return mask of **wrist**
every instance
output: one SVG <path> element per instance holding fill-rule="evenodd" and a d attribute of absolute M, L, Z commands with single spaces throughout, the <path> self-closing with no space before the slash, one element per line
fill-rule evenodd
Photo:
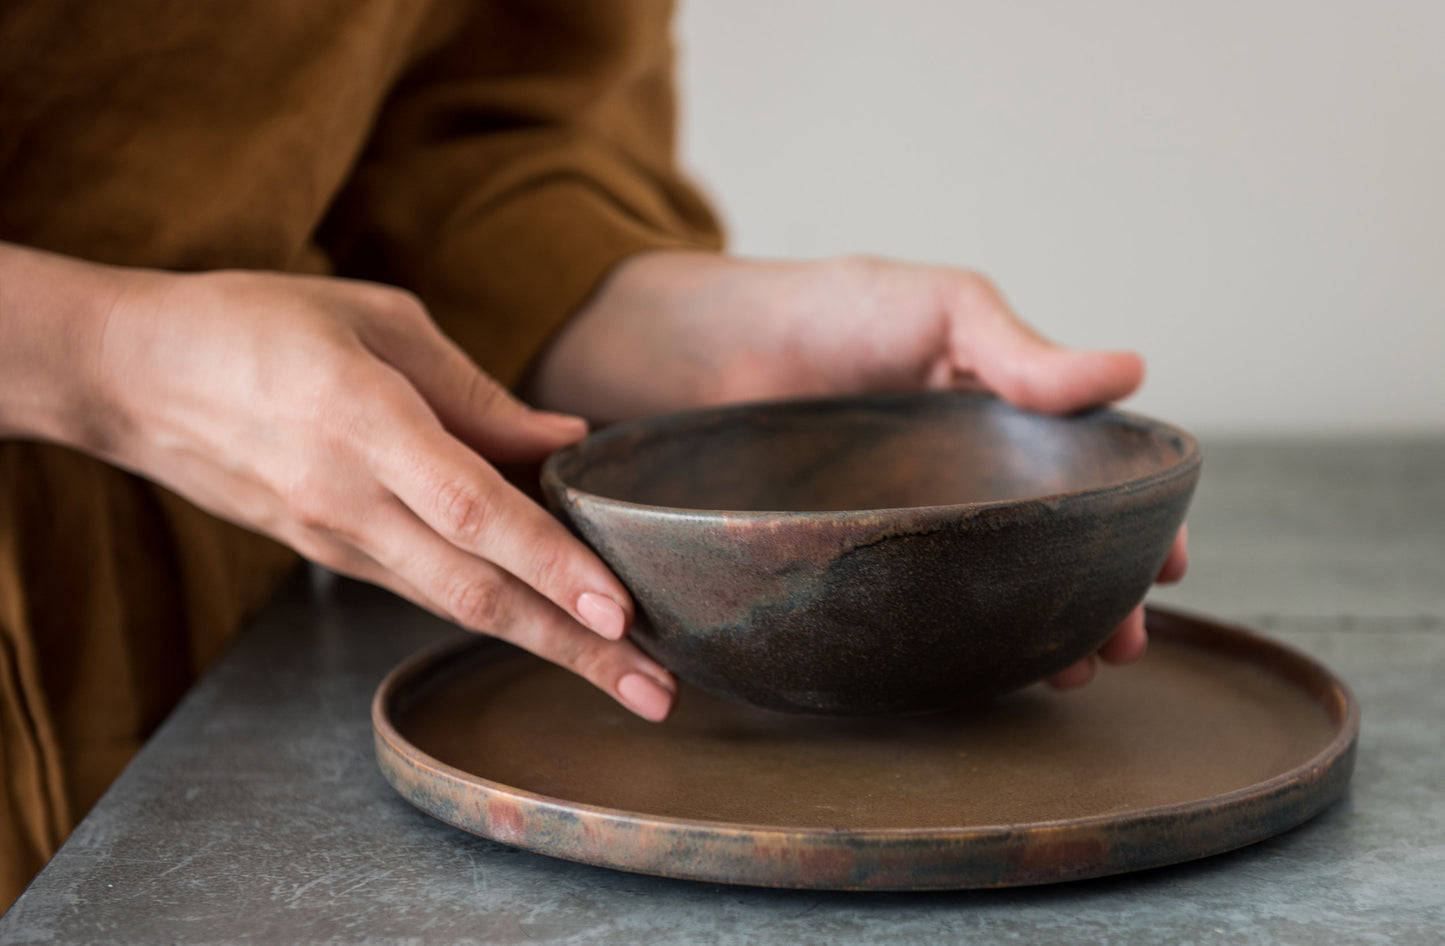
<path fill-rule="evenodd" d="M 110 436 L 106 400 L 97 379 L 106 324 L 126 285 L 125 270 L 8 244 L 0 244 L 0 437 L 48 440 L 91 451 L 102 448 Z"/>
<path fill-rule="evenodd" d="M 605 278 L 596 291 L 536 359 L 522 395 L 541 407 L 583 415 L 597 423 L 715 403 L 727 399 L 720 386 L 738 375 L 757 322 L 768 295 L 756 292 L 755 270 L 768 270 L 778 265 L 737 259 L 708 250 L 664 249 L 642 252 L 621 262 Z"/>

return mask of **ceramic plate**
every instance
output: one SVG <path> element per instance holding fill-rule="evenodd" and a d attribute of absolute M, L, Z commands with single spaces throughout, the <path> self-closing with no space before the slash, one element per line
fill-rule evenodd
<path fill-rule="evenodd" d="M 896 890 L 999 887 L 1081 879 L 1170 864 L 1236 849 L 1291 828 L 1320 812 L 1344 792 L 1352 771 L 1360 711 L 1346 686 L 1316 660 L 1247 630 L 1161 609 L 1150 609 L 1150 654 L 1134 667 L 1103 670 L 1093 685 L 1067 694 L 1035 686 L 979 707 L 921 718 L 857 721 L 794 716 L 758 710 L 685 688 L 674 716 L 660 726 L 637 719 L 578 677 L 506 645 L 479 637 L 420 655 L 394 670 L 376 693 L 373 712 L 378 760 L 387 778 L 409 802 L 449 824 L 519 848 L 605 867 L 710 882 L 803 888 Z"/>

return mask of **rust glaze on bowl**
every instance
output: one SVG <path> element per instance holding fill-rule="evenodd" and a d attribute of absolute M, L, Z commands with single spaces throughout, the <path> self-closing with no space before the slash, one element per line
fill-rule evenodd
<path fill-rule="evenodd" d="M 714 693 L 775 710 L 837 715 L 887 715 L 927 712 L 991 697 L 1044 678 L 1094 651 L 1148 591 L 1182 522 L 1201 468 L 1197 442 L 1169 424 L 1109 409 L 1060 418 L 1021 411 L 989 396 L 963 393 L 917 393 L 731 406 L 618 424 L 550 457 L 541 480 L 550 505 L 596 550 L 632 591 L 641 613 L 632 639 L 681 678 Z"/>

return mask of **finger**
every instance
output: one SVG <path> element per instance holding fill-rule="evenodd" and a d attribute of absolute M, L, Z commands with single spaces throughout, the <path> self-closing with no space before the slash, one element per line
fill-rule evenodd
<path fill-rule="evenodd" d="M 639 716 L 656 722 L 667 718 L 676 702 L 676 682 L 666 670 L 649 659 L 629 641 L 604 642 L 574 624 L 568 633 L 579 637 L 568 646 L 557 648 L 555 638 L 536 639 L 526 644 L 515 635 L 504 633 L 493 634 L 580 675 Z M 386 588 L 447 620 L 461 623 L 454 615 L 413 584 L 358 553 L 349 557 L 347 565 L 333 570 Z M 590 653 L 594 649 L 610 649 L 611 653 Z"/>
<path fill-rule="evenodd" d="M 460 550 L 494 563 L 529 585 L 593 631 L 609 639 L 621 638 L 632 621 L 631 596 L 603 562 L 558 522 L 469 449 L 435 424 L 402 411 L 391 419 L 393 429 L 381 431 L 380 444 L 393 446 L 370 458 L 372 470 L 382 484 L 435 533 Z"/>
<path fill-rule="evenodd" d="M 1092 680 L 1095 675 L 1095 659 L 1092 655 L 1047 678 L 1049 685 L 1060 690 L 1069 690 L 1084 686 Z"/>
<path fill-rule="evenodd" d="M 438 535 L 459 549 L 496 564 L 529 585 L 597 633 L 612 640 L 621 637 L 631 621 L 630 595 L 601 561 L 557 521 L 443 431 L 422 429 L 413 432 L 413 440 L 422 442 L 413 457 L 386 457 L 377 473 L 381 482 Z"/>
<path fill-rule="evenodd" d="M 1187 571 L 1189 561 L 1188 544 L 1188 528 L 1186 523 L 1179 530 L 1163 565 L 1156 579 L 1158 583 L 1173 583 L 1182 579 Z"/>
<path fill-rule="evenodd" d="M 442 540 L 400 504 L 390 504 L 389 509 L 375 517 L 374 530 L 380 541 L 375 552 L 357 552 L 347 564 L 348 573 L 384 585 L 465 628 L 499 637 L 580 675 L 642 717 L 656 721 L 667 717 L 675 701 L 677 686 L 672 676 L 630 642 L 603 640 L 504 570 L 459 550 Z"/>
<path fill-rule="evenodd" d="M 400 372 L 422 397 L 446 429 L 487 458 L 507 463 L 536 460 L 586 435 L 587 425 L 583 418 L 533 409 L 516 399 L 504 386 L 480 370 L 461 348 L 443 334 L 413 295 L 380 287 L 360 285 L 358 291 L 366 293 L 372 315 L 358 326 L 361 341 L 377 356 Z"/>
<path fill-rule="evenodd" d="M 1142 359 L 1136 353 L 1075 350 L 1061 347 L 1038 338 L 1015 320 L 999 318 L 978 333 L 978 348 L 974 354 L 977 374 L 986 386 L 1010 402 L 1025 409 L 1058 414 L 1069 413 L 1119 400 L 1133 393 L 1142 381 L 1144 370 Z"/>
<path fill-rule="evenodd" d="M 1134 662 L 1142 657 L 1147 648 L 1147 633 L 1144 621 L 1144 609 L 1141 604 L 1129 614 L 1114 633 L 1098 651 L 1097 657 L 1111 664 L 1125 664 Z M 1057 689 L 1066 690 L 1080 687 L 1090 682 L 1096 674 L 1097 664 L 1095 657 L 1090 656 L 1049 677 L 1048 683 Z"/>
<path fill-rule="evenodd" d="M 1119 400 L 1134 392 L 1143 381 L 1144 364 L 1137 353 L 1078 350 L 1064 347 L 1045 339 L 1013 313 L 1004 299 L 985 279 L 961 273 L 959 286 L 946 297 L 951 327 L 951 341 L 958 369 L 975 374 L 984 385 L 1018 407 L 1050 413 L 1067 413 Z"/>
<path fill-rule="evenodd" d="M 1128 615 L 1117 630 L 1098 651 L 1098 656 L 1107 663 L 1119 665 L 1135 662 L 1142 657 L 1147 648 L 1147 632 L 1145 624 L 1145 613 L 1143 605 L 1139 605 Z"/>

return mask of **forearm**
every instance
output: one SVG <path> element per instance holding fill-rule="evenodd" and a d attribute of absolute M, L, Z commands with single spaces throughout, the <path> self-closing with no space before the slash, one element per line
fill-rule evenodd
<path fill-rule="evenodd" d="M 105 400 L 99 396 L 96 373 L 107 317 L 121 291 L 122 270 L 0 242 L 0 437 L 49 440 L 89 448 L 105 441 L 105 424 L 96 407 Z"/>

